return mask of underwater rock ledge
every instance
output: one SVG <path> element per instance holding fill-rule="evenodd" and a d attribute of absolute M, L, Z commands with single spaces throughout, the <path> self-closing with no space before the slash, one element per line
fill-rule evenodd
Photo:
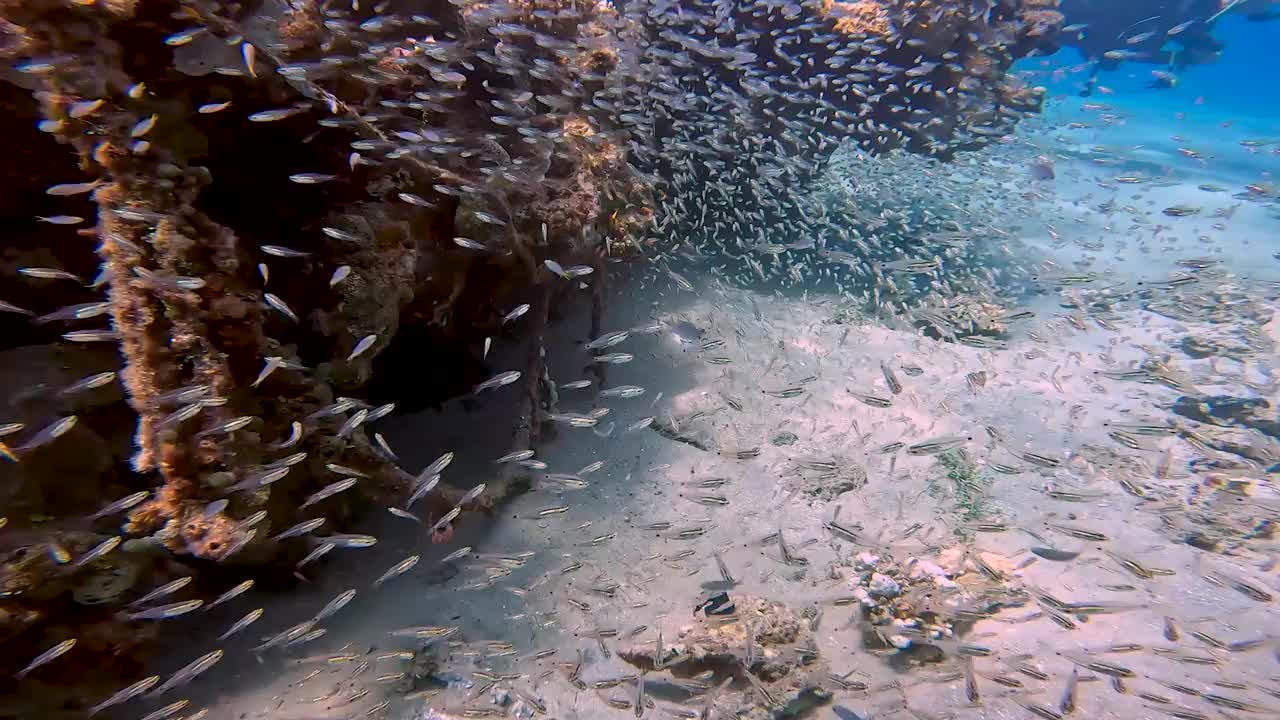
<path fill-rule="evenodd" d="M 436 376 L 436 401 L 463 393 L 485 379 L 482 342 L 504 336 L 527 348 L 517 449 L 537 440 L 539 413 L 552 408 L 539 347 L 549 307 L 590 283 L 598 331 L 606 269 L 615 261 L 635 260 L 662 243 L 660 201 L 679 169 L 661 150 L 674 125 L 698 126 L 673 105 L 637 122 L 608 108 L 619 87 L 649 88 L 667 77 L 633 56 L 641 46 L 696 53 L 672 17 L 582 0 L 432 3 L 429 15 L 395 14 L 399 3 L 340 17 L 307 0 L 286 5 L 138 0 L 8 0 L 0 4 L 0 57 L 9 65 L 4 78 L 30 93 L 43 130 L 17 139 L 50 161 L 28 172 L 45 201 L 78 202 L 97 218 L 92 231 L 47 225 L 31 238 L 62 268 L 85 267 L 93 237 L 111 322 L 31 330 L 29 348 L 65 339 L 120 350 L 120 378 L 137 421 L 131 444 L 94 436 L 84 407 L 67 410 L 81 424 L 50 439 L 106 460 L 85 471 L 92 493 L 37 493 L 60 478 L 23 465 L 59 444 L 16 454 L 24 490 L 4 512 L 1 634 L 9 647 L 0 674 L 11 675 L 38 652 L 70 638 L 82 638 L 102 663 L 66 696 L 76 703 L 134 664 L 156 631 L 111 612 L 173 578 L 198 577 L 171 600 L 209 595 L 199 576 L 210 563 L 293 565 L 306 548 L 270 540 L 301 519 L 298 507 L 352 469 L 359 473 L 354 490 L 316 501 L 329 533 L 347 529 L 367 505 L 400 502 L 429 479 L 408 474 L 357 422 L 384 410 L 353 398 L 368 390 L 380 354 L 408 333 L 473 362 L 476 375 Z M 835 103 L 820 129 L 873 150 L 897 147 L 944 156 L 989 142 L 1040 105 L 1041 94 L 1006 77 L 1015 58 L 1050 44 L 1061 17 L 1046 0 L 1001 3 L 986 20 L 940 2 L 863 1 L 780 6 L 761 16 L 736 14 L 742 29 L 815 22 L 809 57 L 797 78 L 753 78 L 741 146 L 781 133 L 816 171 L 835 145 L 791 132 L 828 86 L 812 69 L 931 57 L 929 119 L 852 91 Z M 464 511 L 488 509 L 520 483 L 505 474 Z M 463 492 L 442 483 L 425 502 L 438 515 L 459 506 Z M 785 51 L 753 42 L 760 63 L 788 64 Z M 48 291 L 52 308 L 82 301 L 79 288 Z M 0 279 L 5 299 L 25 297 L 30 285 Z M 51 178 L 72 150 L 81 175 Z M 956 70 L 944 56 L 953 41 L 966 46 Z M 525 321 L 510 316 L 527 299 L 535 309 Z M 858 48 L 899 42 L 889 56 Z M 887 87 L 891 72 L 867 80 Z M 751 163 L 747 150 L 729 161 Z"/>

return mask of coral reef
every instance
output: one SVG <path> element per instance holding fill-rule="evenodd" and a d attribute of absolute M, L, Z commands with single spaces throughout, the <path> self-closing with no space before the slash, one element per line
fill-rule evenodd
<path fill-rule="evenodd" d="M 732 609 L 696 614 L 693 623 L 672 630 L 673 643 L 661 647 L 661 656 L 655 656 L 655 647 L 642 645 L 618 649 L 619 658 L 647 673 L 669 672 L 676 681 L 707 673 L 723 687 L 755 694 L 755 706 L 741 716 L 752 718 L 798 717 L 829 702 L 833 695 L 820 684 L 829 677 L 824 663 L 818 656 L 814 635 L 817 624 L 812 617 L 798 613 L 782 603 L 747 595 L 735 595 L 729 605 Z M 658 685 L 662 680 L 655 676 L 650 682 Z"/>
<path fill-rule="evenodd" d="M 111 612 L 146 590 L 213 565 L 293 563 L 306 547 L 269 539 L 303 519 L 324 516 L 330 532 L 350 526 L 366 506 L 404 500 L 418 481 L 361 424 L 406 399 L 404 411 L 457 395 L 486 378 L 482 342 L 497 335 L 525 345 L 514 449 L 530 448 L 539 439 L 540 415 L 555 408 L 541 346 L 553 304 L 590 285 L 593 337 L 601 331 L 609 260 L 643 256 L 662 241 L 662 214 L 680 167 L 664 143 L 702 127 L 664 87 L 676 78 L 707 99 L 716 93 L 692 72 L 654 73 L 641 56 L 691 51 L 725 74 L 734 58 L 678 39 L 694 20 L 585 0 L 435 3 L 422 13 L 396 2 L 343 12 L 313 2 L 233 4 L 163 0 L 3 0 L 0 4 L 0 55 L 11 162 L 1 211 L 16 229 L 0 257 L 0 295 L 19 310 L 0 313 L 6 368 L 42 364 L 59 372 L 19 379 L 25 390 L 1 420 L 18 428 L 5 438 L 0 634 L 8 640 L 0 676 L 56 642 L 76 636 L 105 661 L 77 680 L 90 685 L 123 669 L 109 659 L 135 653 L 150 637 Z M 768 87 L 747 78 L 752 112 L 738 117 L 740 137 L 710 131 L 710 153 L 751 171 L 767 138 L 805 167 L 768 183 L 802 180 L 823 168 L 836 144 L 797 130 L 800 116 L 827 134 L 881 152 L 898 147 L 945 157 L 986 143 L 1039 104 L 1039 93 L 1005 77 L 1014 58 L 1038 46 L 1059 19 L 1044 2 L 1004 2 L 984 15 L 925 0 L 865 1 L 735 15 L 740 34 L 800 24 L 804 13 L 839 40 L 805 36 L 803 47 L 784 50 L 755 39 L 748 44 L 758 63 L 797 69 Z M 356 488 L 299 511 L 302 501 L 338 479 L 334 467 L 358 471 Z M 826 92 L 832 73 L 851 69 L 886 93 Z M 467 511 L 487 510 L 522 483 L 504 474 Z M 462 492 L 443 484 L 424 501 L 440 514 L 457 505 Z M 68 395 L 62 391 L 96 372 L 120 380 Z M 427 355 L 449 368 L 423 384 L 417 359 Z M 918 56 L 926 59 L 908 89 L 894 84 Z M 75 560 L 112 539 L 124 541 L 87 563 Z M 528 318 L 507 324 L 509 309 L 528 301 Z M 430 385 L 419 398 L 400 390 L 409 384 Z M 22 274 L 33 268 L 57 269 L 67 276 Z"/>
<path fill-rule="evenodd" d="M 834 20 L 834 28 L 839 32 L 850 35 L 885 36 L 891 31 L 891 22 L 888 10 L 883 3 L 873 0 L 861 0 L 857 2 L 836 2 L 829 0 L 824 2 L 822 11 L 825 16 Z"/>

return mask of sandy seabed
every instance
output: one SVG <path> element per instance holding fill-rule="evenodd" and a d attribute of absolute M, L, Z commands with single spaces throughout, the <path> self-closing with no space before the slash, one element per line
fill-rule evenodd
<path fill-rule="evenodd" d="M 606 331 L 687 320 L 704 332 L 699 342 L 683 343 L 672 333 L 636 334 L 606 352 L 632 353 L 632 362 L 608 366 L 605 387 L 641 386 L 638 398 L 598 398 L 597 388 L 559 391 L 561 411 L 611 410 L 594 429 L 560 425 L 536 455 L 555 473 L 574 473 L 601 460 L 580 490 L 544 480 L 499 507 L 490 522 L 466 516 L 449 543 L 433 545 L 421 526 L 385 513 L 370 522 L 375 548 L 332 552 L 309 585 L 284 597 L 253 593 L 204 616 L 174 668 L 220 645 L 228 656 L 187 693 L 214 720 L 465 717 L 467 709 L 567 719 L 622 716 L 637 696 L 635 661 L 663 642 L 689 652 L 735 646 L 717 678 L 748 652 L 742 628 L 789 627 L 783 643 L 755 642 L 752 659 L 785 668 L 767 680 L 766 691 L 782 699 L 813 683 L 834 696 L 811 717 L 1032 718 L 1031 703 L 1060 713 L 1064 690 L 1074 683 L 1074 718 L 1165 718 L 1169 708 L 1189 708 L 1210 717 L 1278 717 L 1280 687 L 1276 605 L 1233 590 L 1230 577 L 1279 594 L 1274 541 L 1263 533 L 1208 553 L 1185 542 L 1189 536 L 1276 518 L 1280 500 L 1261 472 L 1215 472 L 1189 461 L 1204 455 L 1179 437 L 1140 437 L 1137 450 L 1109 438 L 1110 423 L 1170 423 L 1178 391 L 1099 375 L 1163 355 L 1205 395 L 1259 396 L 1256 387 L 1275 387 L 1267 356 L 1191 358 L 1177 348 L 1187 336 L 1234 346 L 1245 323 L 1181 321 L 1131 305 L 1117 305 L 1105 327 L 1075 328 L 1053 289 L 1027 301 L 1037 317 L 1014 326 L 1006 350 L 977 349 L 841 316 L 839 299 L 815 294 L 753 294 L 701 276 L 690 293 L 664 282 L 619 281 L 611 291 Z M 1112 197 L 1154 210 L 1183 201 L 1210 207 L 1235 205 L 1229 195 L 1207 196 L 1192 183 L 1098 190 L 1099 170 L 1060 170 L 1053 237 L 1033 220 L 1020 233 L 1027 248 L 1066 267 L 1096 255 L 1109 283 L 1165 278 L 1178 258 L 1216 254 L 1228 271 L 1263 278 L 1276 263 L 1258 248 L 1270 220 L 1259 206 L 1244 204 L 1211 248 L 1198 238 L 1214 220 L 1159 218 L 1174 228 L 1148 244 L 1126 239 L 1095 253 L 1071 241 L 1130 232 L 1122 218 L 1102 219 L 1090 207 Z M 494 476 L 493 460 L 506 452 L 517 385 L 434 411 L 386 419 L 379 428 L 414 472 L 447 450 L 458 454 L 444 481 L 467 489 Z M 584 316 L 569 312 L 548 337 L 551 373 L 559 383 L 593 377 Z M 701 710 L 707 693 L 684 691 L 678 683 L 704 666 L 645 669 L 649 717 Z M 313 642 L 256 658 L 249 648 L 308 617 L 348 587 L 359 592 Z M 862 617 L 868 604 L 905 618 L 980 611 L 994 598 L 1022 603 L 945 626 L 960 637 L 938 639 Z M 740 676 L 717 696 L 718 717 L 763 717 L 763 696 Z M 883 448 L 957 436 L 969 463 L 944 467 L 936 456 Z M 737 635 L 694 610 L 703 598 L 724 590 L 740 609 Z M 410 661 L 385 655 L 422 650 L 424 642 L 391 634 L 414 625 L 459 628 Z M 266 613 L 252 629 L 217 646 L 212 637 L 259 604 Z M 375 590 L 372 581 L 413 553 L 422 556 L 415 569 Z M 497 346 L 489 361 L 495 372 L 520 366 L 520 350 Z M 1106 612 L 1046 612 L 1045 599 L 1101 605 Z M 439 559 L 464 545 L 474 548 L 468 559 L 443 566 Z M 1052 457 L 1057 468 L 1035 466 L 1015 452 Z M 1044 546 L 1073 556 L 1064 562 L 1031 553 Z M 888 408 L 866 405 L 855 392 L 893 400 Z M 1098 533 L 1105 541 L 1075 538 L 1063 526 Z M 881 364 L 893 369 L 902 392 L 889 389 Z M 1252 328 L 1275 341 L 1275 320 Z M 1214 646 L 1263 639 L 1246 651 Z M 968 664 L 979 698 L 965 691 Z M 1124 558 L 1156 573 L 1126 571 Z M 493 687 L 478 672 L 504 676 Z M 651 427 L 626 431 L 650 415 Z M 494 567 L 510 573 L 489 583 Z M 735 581 L 726 584 L 717 557 Z"/>

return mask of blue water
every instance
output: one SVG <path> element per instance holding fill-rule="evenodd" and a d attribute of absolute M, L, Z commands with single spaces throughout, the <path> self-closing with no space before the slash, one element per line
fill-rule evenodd
<path fill-rule="evenodd" d="M 1165 66 L 1139 63 L 1124 63 L 1117 70 L 1100 74 L 1098 84 L 1116 91 L 1112 97 L 1096 92 L 1091 100 L 1098 102 L 1124 101 L 1137 103 L 1155 109 L 1200 107 L 1213 113 L 1255 118 L 1268 123 L 1272 132 L 1280 132 L 1280 75 L 1275 71 L 1280 40 L 1280 21 L 1252 22 L 1241 17 L 1227 16 L 1217 22 L 1214 33 L 1226 46 L 1217 62 L 1211 64 L 1190 66 L 1179 71 L 1179 85 L 1169 90 L 1151 90 L 1144 87 L 1152 78 L 1150 70 L 1164 70 Z M 1030 58 L 1019 61 L 1014 67 L 1020 70 L 1042 70 L 1082 66 L 1087 62 L 1074 48 L 1067 48 L 1048 58 Z M 1088 71 L 1081 71 L 1056 82 L 1044 83 L 1052 95 L 1075 95 L 1083 86 Z"/>
<path fill-rule="evenodd" d="M 1049 136 L 1070 139 L 1080 149 L 1103 145 L 1141 162 L 1154 162 L 1171 170 L 1193 170 L 1230 182 L 1269 182 L 1280 163 L 1275 146 L 1247 147 L 1242 142 L 1280 140 L 1280 79 L 1272 69 L 1276 59 L 1269 53 L 1280 38 L 1280 22 L 1251 22 L 1235 16 L 1221 19 L 1215 33 L 1226 45 L 1217 62 L 1186 67 L 1177 72 L 1178 82 L 1172 89 L 1147 88 L 1154 71 L 1168 71 L 1165 65 L 1129 62 L 1098 74 L 1096 89 L 1087 96 L 1080 96 L 1089 79 L 1091 65 L 1075 48 L 1066 48 L 1052 56 L 1023 59 L 1014 66 L 1027 82 L 1048 89 L 1043 119 L 1058 129 Z M 1186 149 L 1200 153 L 1199 158 L 1185 156 Z M 1087 128 L 1069 128 L 1068 123 L 1083 123 Z"/>

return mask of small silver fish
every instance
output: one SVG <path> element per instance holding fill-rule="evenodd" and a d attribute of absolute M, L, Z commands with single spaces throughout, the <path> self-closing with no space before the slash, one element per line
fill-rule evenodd
<path fill-rule="evenodd" d="M 190 613 L 203 605 L 203 601 L 198 599 L 147 608 L 137 612 L 124 614 L 123 618 L 130 621 L 141 620 L 160 620 L 169 619 Z"/>
<path fill-rule="evenodd" d="M 220 513 L 224 511 L 229 504 L 229 500 L 224 498 L 213 501 L 206 505 L 201 514 L 201 518 L 206 520 L 211 519 Z"/>
<path fill-rule="evenodd" d="M 240 46 L 242 58 L 247 72 L 252 78 L 257 78 L 255 62 L 256 52 L 256 47 L 252 44 L 248 42 L 242 42 Z"/>
<path fill-rule="evenodd" d="M 308 497 L 298 509 L 301 510 L 344 491 L 356 485 L 358 478 L 352 477 L 330 484 Z"/>
<path fill-rule="evenodd" d="M 422 475 L 420 475 L 414 489 L 405 504 L 406 509 L 412 506 L 415 502 L 428 494 L 433 489 L 437 486 L 441 479 L 441 475 L 435 474 L 424 480 Z"/>
<path fill-rule="evenodd" d="M 143 606 L 149 602 L 172 594 L 185 587 L 192 582 L 194 576 L 185 576 L 165 584 L 140 598 L 130 603 L 131 607 Z"/>
<path fill-rule="evenodd" d="M 199 114 L 211 114 L 223 111 L 230 107 L 232 103 L 228 100 L 227 102 L 217 103 L 209 103 L 201 105 L 196 109 Z"/>
<path fill-rule="evenodd" d="M 96 330 L 84 330 L 72 331 L 62 334 L 63 338 L 71 342 L 115 342 L 119 340 L 120 336 L 118 332 L 114 330 L 104 329 Z"/>
<path fill-rule="evenodd" d="M 459 516 L 461 512 L 461 508 L 455 507 L 448 512 L 438 521 L 431 527 L 431 532 L 435 533 L 441 530 L 449 524 L 453 520 Z"/>
<path fill-rule="evenodd" d="M 197 437 L 207 437 L 215 435 L 231 434 L 249 425 L 255 418 L 252 416 L 239 416 L 211 428 L 208 428 L 197 433 Z"/>
<path fill-rule="evenodd" d="M 340 439 L 344 439 L 351 435 L 360 425 L 364 423 L 368 415 L 368 409 L 361 409 L 351 416 L 340 428 L 336 435 Z"/>
<path fill-rule="evenodd" d="M 362 478 L 368 478 L 369 475 L 361 471 L 345 466 L 334 463 L 327 463 L 325 466 L 326 469 L 336 474 L 351 476 Z"/>
<path fill-rule="evenodd" d="M 101 509 L 89 516 L 89 520 L 94 520 L 121 512 L 130 508 L 138 504 L 144 500 L 150 495 L 150 491 L 140 491 L 131 494 L 105 505 Z"/>
<path fill-rule="evenodd" d="M 365 421 L 371 423 L 391 413 L 395 408 L 395 403 L 387 403 L 369 411 L 368 416 Z"/>
<path fill-rule="evenodd" d="M 936 454 L 959 447 L 973 439 L 966 436 L 946 436 L 925 441 L 907 446 L 905 451 L 909 455 L 929 455 Z"/>
<path fill-rule="evenodd" d="M 285 647 L 294 647 L 312 641 L 321 637 L 327 633 L 327 629 L 323 628 L 319 628 L 310 631 L 288 640 Z"/>
<path fill-rule="evenodd" d="M 473 211 L 472 214 L 476 219 L 483 223 L 498 226 L 505 226 L 506 223 L 498 218 L 488 213 L 481 211 Z"/>
<path fill-rule="evenodd" d="M 486 483 L 480 483 L 467 492 L 458 502 L 458 506 L 463 506 L 479 497 L 484 492 L 487 487 Z"/>
<path fill-rule="evenodd" d="M 329 281 L 330 288 L 336 286 L 344 281 L 351 274 L 352 270 L 350 266 L 346 265 L 342 265 L 335 269 Z"/>
<path fill-rule="evenodd" d="M 511 462 L 516 462 L 532 458 L 536 451 L 529 449 L 512 452 L 502 456 L 493 462 L 500 464 Z"/>
<path fill-rule="evenodd" d="M 253 653 L 259 654 L 279 645 L 299 637 L 305 634 L 314 628 L 316 621 L 310 620 L 294 626 L 273 636 L 264 643 L 251 649 Z"/>
<path fill-rule="evenodd" d="M 606 349 L 615 346 L 628 339 L 630 335 L 630 330 L 622 330 L 605 334 L 588 342 L 584 347 L 588 350 Z"/>
<path fill-rule="evenodd" d="M 34 316 L 36 313 L 4 301 L 0 301 L 0 312 L 5 312 L 19 314 L 29 316 Z"/>
<path fill-rule="evenodd" d="M 142 720 L 164 720 L 168 718 L 182 710 L 190 704 L 189 699 L 182 699 L 171 703 L 156 710 L 143 717 Z"/>
<path fill-rule="evenodd" d="M 267 513 L 264 509 L 253 513 L 240 521 L 240 526 L 243 528 L 249 528 L 253 527 L 266 519 Z"/>
<path fill-rule="evenodd" d="M 256 388 L 278 369 L 284 367 L 286 363 L 283 357 L 277 356 L 269 356 L 264 358 L 264 366 L 257 377 L 249 386 L 253 388 Z"/>
<path fill-rule="evenodd" d="M 291 538 L 303 535 L 311 532 L 323 525 L 327 519 L 322 517 L 301 522 L 270 539 L 277 541 Z"/>
<path fill-rule="evenodd" d="M 378 336 L 375 334 L 370 334 L 361 339 L 355 346 L 347 358 L 347 362 L 350 362 L 361 355 L 368 350 L 377 342 Z"/>
<path fill-rule="evenodd" d="M 283 258 L 300 258 L 309 256 L 312 253 L 294 250 L 288 247 L 273 245 L 263 245 L 259 247 L 265 254 Z"/>
<path fill-rule="evenodd" d="M 299 184 L 318 184 L 327 182 L 336 178 L 336 175 L 317 173 L 297 173 L 289 176 L 290 181 Z"/>
<path fill-rule="evenodd" d="M 525 303 L 518 306 L 505 315 L 500 322 L 504 325 L 519 318 L 528 312 L 530 308 L 529 304 Z"/>
<path fill-rule="evenodd" d="M 255 580 L 250 579 L 244 581 L 233 587 L 219 596 L 212 602 L 205 606 L 204 610 L 207 611 L 235 598 L 251 589 L 255 585 Z"/>
<path fill-rule="evenodd" d="M 72 565 L 72 569 L 82 567 L 109 553 L 121 544 L 122 540 L 119 536 L 113 536 L 99 544 L 87 552 Z"/>
<path fill-rule="evenodd" d="M 649 416 L 636 421 L 629 426 L 623 431 L 626 433 L 634 432 L 651 426 L 656 419 L 654 416 Z"/>
<path fill-rule="evenodd" d="M 67 306 L 51 313 L 37 318 L 32 322 L 39 324 L 59 320 L 75 320 L 92 318 L 107 314 L 111 308 L 111 304 L 108 300 Z"/>
<path fill-rule="evenodd" d="M 180 46 L 185 45 L 191 42 L 198 36 L 208 31 L 206 27 L 196 27 L 167 36 L 164 40 L 165 44 L 171 46 Z"/>
<path fill-rule="evenodd" d="M 244 490 L 248 490 L 269 485 L 285 477 L 292 469 L 288 466 L 284 466 L 256 473 L 249 476 L 241 482 L 227 488 L 227 492 L 236 492 Z"/>
<path fill-rule="evenodd" d="M 82 118 L 94 114 L 105 104 L 105 100 L 101 99 L 95 99 L 93 100 L 85 100 L 72 103 L 68 110 L 68 116 L 74 118 Z"/>
<path fill-rule="evenodd" d="M 216 639 L 221 641 L 242 630 L 250 625 L 260 619 L 264 612 L 264 608 L 258 608 L 251 611 L 230 626 L 227 630 Z"/>
<path fill-rule="evenodd" d="M 434 208 L 435 205 L 415 194 L 404 192 L 400 192 L 397 196 L 400 200 L 413 205 L 426 208 Z"/>
<path fill-rule="evenodd" d="M 31 267 L 18 268 L 18 272 L 23 275 L 39 279 L 54 280 L 70 280 L 85 284 L 84 279 L 74 274 L 64 270 L 53 268 Z"/>
<path fill-rule="evenodd" d="M 454 458 L 454 453 L 451 451 L 441 455 L 428 466 L 423 471 L 418 477 L 428 476 L 442 473 L 450 464 Z"/>
<path fill-rule="evenodd" d="M 394 507 L 388 507 L 387 510 L 392 514 L 398 517 L 404 518 L 420 524 L 422 522 L 417 516 L 410 512 Z"/>
<path fill-rule="evenodd" d="M 396 564 L 385 572 L 373 583 L 373 587 L 377 588 L 387 581 L 403 575 L 413 568 L 419 561 L 420 557 L 417 555 L 412 555 Z"/>
<path fill-rule="evenodd" d="M 72 225 L 79 224 L 84 222 L 84 218 L 79 216 L 65 215 L 57 215 L 53 216 L 36 216 L 37 221 L 58 225 Z"/>
<path fill-rule="evenodd" d="M 22 680 L 30 673 L 40 667 L 49 663 L 68 652 L 76 645 L 77 641 L 74 637 L 63 641 L 55 645 L 38 655 L 13 677 L 18 680 Z"/>
<path fill-rule="evenodd" d="M 333 227 L 322 227 L 321 229 L 324 234 L 334 239 L 356 243 L 362 242 L 361 238 L 349 232 Z"/>
<path fill-rule="evenodd" d="M 324 536 L 321 540 L 332 543 L 341 548 L 366 548 L 371 547 L 377 544 L 377 540 L 374 536 L 361 534 L 340 534 L 334 535 Z"/>
<path fill-rule="evenodd" d="M 272 293 L 264 293 L 264 301 L 272 308 L 283 314 L 295 323 L 299 323 L 299 318 L 289 306 L 280 298 Z"/>
<path fill-rule="evenodd" d="M 630 398 L 637 397 L 645 393 L 645 388 L 633 385 L 624 385 L 600 390 L 600 397 L 605 398 Z"/>
<path fill-rule="evenodd" d="M 224 655 L 223 649 L 217 649 L 202 656 L 177 671 L 164 683 L 154 691 L 153 695 L 161 695 L 181 685 L 186 684 L 221 660 Z"/>
<path fill-rule="evenodd" d="M 373 435 L 375 442 L 378 446 L 388 458 L 395 462 L 398 462 L 398 457 L 390 447 L 386 440 L 381 433 L 375 432 Z"/>
<path fill-rule="evenodd" d="M 78 195 L 90 192 L 94 190 L 99 186 L 100 181 L 92 181 L 94 182 L 57 184 L 46 188 L 46 194 L 54 196 L 71 196 Z"/>
<path fill-rule="evenodd" d="M 159 427 L 164 428 L 173 428 L 188 420 L 193 418 L 203 410 L 205 406 L 201 402 L 196 402 L 178 409 L 162 418 L 159 423 Z"/>
<path fill-rule="evenodd" d="M 349 589 L 340 593 L 336 596 L 323 607 L 311 621 L 314 625 L 322 621 L 334 615 L 352 601 L 357 594 L 356 589 Z"/>
<path fill-rule="evenodd" d="M 557 262 L 548 258 L 547 260 L 544 260 L 544 265 L 553 273 L 562 278 L 569 279 L 563 267 Z"/>
<path fill-rule="evenodd" d="M 124 703 L 148 691 L 160 681 L 160 675 L 153 675 L 130 685 L 112 695 L 102 702 L 88 709 L 87 714 L 91 717 L 109 707 Z"/>
<path fill-rule="evenodd" d="M 477 394 L 485 390 L 499 388 L 514 383 L 520 379 L 522 372 L 513 370 L 500 373 L 477 385 L 473 391 Z"/>
<path fill-rule="evenodd" d="M 158 115 L 154 114 L 136 123 L 130 130 L 130 136 L 134 138 L 139 138 L 144 136 L 152 130 L 158 120 Z"/>
<path fill-rule="evenodd" d="M 440 560 L 441 564 L 444 564 L 458 560 L 466 556 L 471 552 L 472 548 L 471 546 L 464 546 L 450 553 Z"/>
<path fill-rule="evenodd" d="M 295 570 L 299 570 L 306 565 L 321 558 L 336 547 L 333 543 L 323 543 L 314 549 L 295 565 Z"/>
<path fill-rule="evenodd" d="M 583 389 L 591 386 L 593 381 L 591 380 L 584 379 L 561 384 L 557 385 L 560 389 Z"/>
<path fill-rule="evenodd" d="M 108 371 L 88 376 L 68 386 L 59 392 L 63 395 L 70 395 L 92 389 L 102 387 L 114 381 L 116 377 L 116 372 L 112 371 Z"/>
<path fill-rule="evenodd" d="M 593 356 L 592 360 L 596 362 L 611 364 L 622 364 L 630 362 L 635 358 L 631 353 L 610 353 L 608 354 Z"/>
<path fill-rule="evenodd" d="M 303 427 L 301 422 L 295 421 L 291 423 L 291 435 L 283 441 L 275 444 L 274 447 L 278 449 L 287 449 L 293 446 L 301 439 L 303 431 Z"/>

